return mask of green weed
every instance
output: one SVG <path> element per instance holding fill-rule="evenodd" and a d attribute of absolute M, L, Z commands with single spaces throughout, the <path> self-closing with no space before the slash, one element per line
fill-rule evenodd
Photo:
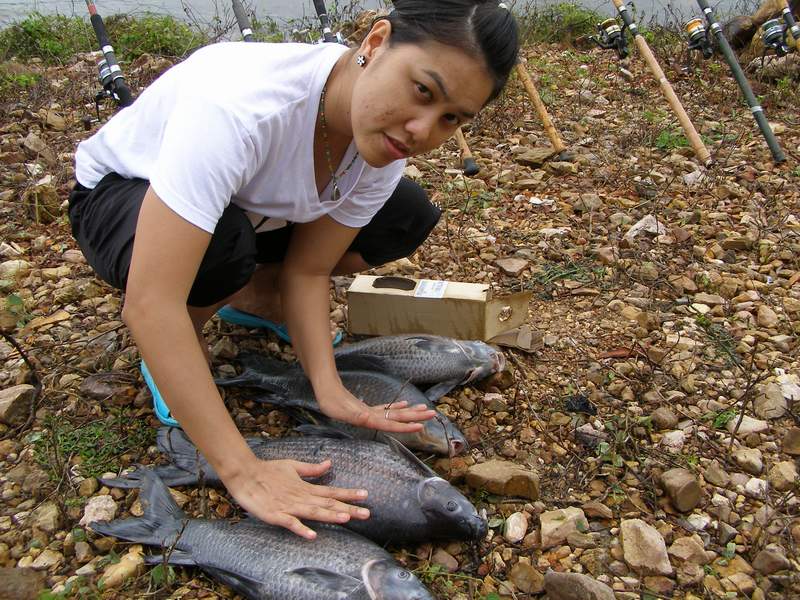
<path fill-rule="evenodd" d="M 682 147 L 686 147 L 689 145 L 688 141 L 683 134 L 677 131 L 665 129 L 661 131 L 655 141 L 655 146 L 662 150 L 673 150 Z"/>
<path fill-rule="evenodd" d="M 130 60 L 146 53 L 156 55 L 181 57 L 209 42 L 205 36 L 194 31 L 186 24 L 169 16 L 151 15 L 146 15 L 140 17 L 122 16 L 113 16 L 108 18 L 106 22 L 110 38 L 115 41 L 115 45 L 123 58 Z"/>
<path fill-rule="evenodd" d="M 695 323 L 702 329 L 713 345 L 718 355 L 725 356 L 726 365 L 730 366 L 737 365 L 741 365 L 742 361 L 736 350 L 737 342 L 723 326 L 712 322 L 710 318 L 702 314 L 695 315 Z"/>
<path fill-rule="evenodd" d="M 547 43 L 562 42 L 572 42 L 578 37 L 591 35 L 596 33 L 596 24 L 604 20 L 604 17 L 597 12 L 570 2 L 561 2 L 550 6 L 528 5 L 517 15 L 522 39 L 526 43 L 543 42 Z"/>
<path fill-rule="evenodd" d="M 119 415 L 107 419 L 95 421 L 76 427 L 62 419 L 50 417 L 45 420 L 45 431 L 36 432 L 29 437 L 34 446 L 34 455 L 37 462 L 50 473 L 53 478 L 58 478 L 63 467 L 75 461 L 79 461 L 81 473 L 85 476 L 98 476 L 104 472 L 117 470 L 119 466 L 119 457 L 129 451 L 150 445 L 154 439 L 154 430 L 142 420 Z"/>
<path fill-rule="evenodd" d="M 31 314 L 26 308 L 24 300 L 17 295 L 12 293 L 5 300 L 5 310 L 9 312 L 17 321 L 16 326 L 20 328 L 24 327 L 32 318 Z"/>
<path fill-rule="evenodd" d="M 719 429 L 723 428 L 732 420 L 736 417 L 736 411 L 732 409 L 727 409 L 716 414 L 714 418 L 713 423 L 714 428 Z"/>

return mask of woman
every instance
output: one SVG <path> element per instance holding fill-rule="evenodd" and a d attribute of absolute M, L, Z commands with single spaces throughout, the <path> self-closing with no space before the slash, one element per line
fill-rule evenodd
<path fill-rule="evenodd" d="M 421 406 L 368 407 L 343 388 L 334 363 L 329 334 L 329 275 L 351 273 L 412 252 L 426 237 L 439 215 L 416 186 L 401 179 L 406 157 L 437 148 L 500 92 L 517 58 L 517 30 L 509 11 L 495 3 L 470 0 L 395 0 L 393 12 L 377 20 L 357 50 L 334 45 L 220 43 L 202 49 L 158 78 L 138 99 L 77 148 L 76 185 L 70 197 L 70 217 L 75 238 L 98 275 L 126 292 L 122 314 L 152 375 L 151 390 L 162 399 L 244 509 L 259 518 L 311 539 L 316 534 L 299 519 L 340 523 L 369 516 L 366 509 L 350 504 L 366 499 L 367 490 L 337 489 L 303 481 L 326 473 L 331 462 L 260 461 L 253 455 L 227 412 L 210 373 L 201 328 L 225 304 L 234 315 L 283 320 L 323 412 L 334 419 L 390 432 L 416 431 L 434 414 Z M 291 230 L 274 231 L 283 221 L 293 223 Z"/>

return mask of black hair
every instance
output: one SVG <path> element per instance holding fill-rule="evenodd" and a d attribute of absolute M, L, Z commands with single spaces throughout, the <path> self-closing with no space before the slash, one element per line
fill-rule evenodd
<path fill-rule="evenodd" d="M 516 22 L 509 9 L 498 4 L 497 0 L 393 0 L 394 10 L 384 17 L 393 25 L 389 45 L 434 41 L 461 49 L 471 55 L 483 60 L 494 80 L 493 90 L 487 102 L 496 98 L 500 93 L 517 61 L 519 48 L 519 36 Z"/>

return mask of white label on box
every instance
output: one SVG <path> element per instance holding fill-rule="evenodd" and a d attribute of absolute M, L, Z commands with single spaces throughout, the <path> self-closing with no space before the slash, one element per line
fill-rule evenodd
<path fill-rule="evenodd" d="M 414 294 L 415 297 L 428 298 L 443 298 L 445 290 L 447 285 L 447 281 L 427 280 L 420 280 Z"/>

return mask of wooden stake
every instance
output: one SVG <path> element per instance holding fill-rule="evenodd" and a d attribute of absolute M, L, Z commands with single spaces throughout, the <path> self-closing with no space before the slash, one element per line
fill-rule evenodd
<path fill-rule="evenodd" d="M 516 71 L 535 107 L 543 124 L 546 133 L 553 147 L 558 154 L 567 149 L 554 126 L 545 106 L 525 67 L 522 63 L 518 62 L 516 66 Z"/>

